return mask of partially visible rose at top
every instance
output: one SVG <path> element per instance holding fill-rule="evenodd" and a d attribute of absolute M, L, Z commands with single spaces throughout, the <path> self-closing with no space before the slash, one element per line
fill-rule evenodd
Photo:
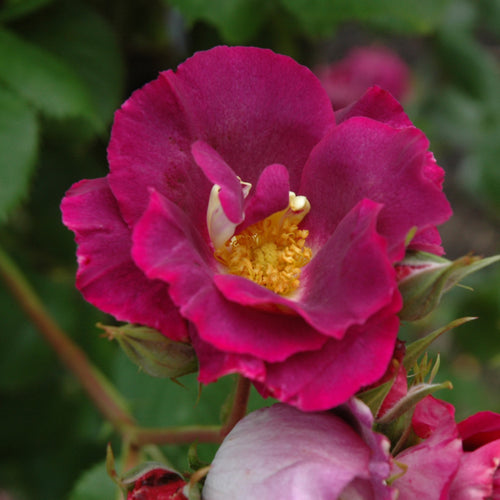
<path fill-rule="evenodd" d="M 403 59 L 395 52 L 385 47 L 377 46 L 365 46 L 352 48 L 343 59 L 327 64 L 318 65 L 314 70 L 330 98 L 335 110 L 339 109 L 353 102 L 361 97 L 369 87 L 376 85 L 389 92 L 398 100 L 403 100 L 409 95 L 411 77 L 409 68 Z"/>

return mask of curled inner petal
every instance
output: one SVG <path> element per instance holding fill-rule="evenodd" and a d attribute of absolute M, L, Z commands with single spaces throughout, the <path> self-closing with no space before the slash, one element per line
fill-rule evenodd
<path fill-rule="evenodd" d="M 233 235 L 238 223 L 232 222 L 228 217 L 225 212 L 220 199 L 221 187 L 216 184 L 211 190 L 207 212 L 207 225 L 210 238 L 215 248 L 223 245 L 225 241 Z M 251 187 L 251 184 L 240 181 L 243 198 L 246 198 Z"/>
<path fill-rule="evenodd" d="M 225 244 L 216 250 L 215 257 L 227 267 L 229 273 L 244 277 L 281 295 L 288 295 L 297 289 L 300 283 L 299 279 L 302 267 L 306 265 L 312 258 L 312 250 L 306 246 L 307 230 L 299 229 L 298 225 L 310 209 L 310 205 L 306 198 L 290 193 L 290 203 L 287 209 L 276 213 L 248 227 L 243 231 L 227 240 Z"/>

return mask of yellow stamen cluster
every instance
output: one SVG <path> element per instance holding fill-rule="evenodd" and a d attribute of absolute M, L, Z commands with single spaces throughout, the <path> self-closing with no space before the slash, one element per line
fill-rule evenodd
<path fill-rule="evenodd" d="M 309 232 L 298 228 L 298 221 L 286 216 L 283 211 L 272 215 L 247 228 L 239 234 L 233 236 L 220 248 L 216 250 L 215 257 L 228 268 L 229 273 L 245 277 L 281 295 L 288 295 L 298 288 L 301 268 L 312 259 L 312 250 L 304 244 Z"/>

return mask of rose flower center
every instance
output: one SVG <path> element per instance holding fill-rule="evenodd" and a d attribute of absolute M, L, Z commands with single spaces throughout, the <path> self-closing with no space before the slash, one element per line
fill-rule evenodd
<path fill-rule="evenodd" d="M 290 192 L 290 204 L 287 209 L 273 214 L 265 219 L 248 227 L 240 233 L 227 240 L 224 245 L 215 251 L 215 257 L 228 268 L 229 273 L 244 277 L 281 295 L 287 295 L 299 288 L 301 269 L 312 259 L 312 250 L 304 244 L 309 233 L 306 229 L 299 229 L 298 225 L 310 208 L 309 202 L 303 197 L 298 197 Z"/>

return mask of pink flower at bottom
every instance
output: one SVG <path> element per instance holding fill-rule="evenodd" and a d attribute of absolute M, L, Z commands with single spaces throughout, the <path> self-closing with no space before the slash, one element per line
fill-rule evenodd
<path fill-rule="evenodd" d="M 75 183 L 62 202 L 63 222 L 74 232 L 78 248 L 77 286 L 87 300 L 117 319 L 154 328 L 173 340 L 192 343 L 199 360 L 199 382 L 208 383 L 235 371 L 252 380 L 261 393 L 310 411 L 332 408 L 383 376 L 392 355 L 399 326 L 401 300 L 394 265 L 405 256 L 409 231 L 417 231 L 408 248 L 442 254 L 437 226 L 452 214 L 442 190 L 443 171 L 436 163 L 424 134 L 415 128 L 395 99 L 379 88 L 371 88 L 360 100 L 334 114 L 328 97 L 311 71 L 287 57 L 254 47 L 218 47 L 194 55 L 174 71 L 163 71 L 158 78 L 133 94 L 116 113 L 108 150 L 109 176 Z"/>
<path fill-rule="evenodd" d="M 458 469 L 463 452 L 454 417 L 454 408 L 451 404 L 438 400 L 431 396 L 427 396 L 416 405 L 412 420 L 412 426 L 415 433 L 422 441 L 406 449 L 394 457 L 393 474 L 398 476 L 403 471 L 405 472 L 392 483 L 399 493 L 398 500 L 413 500 L 417 499 L 434 500 L 449 500 L 450 486 Z"/>
<path fill-rule="evenodd" d="M 353 399 L 337 412 L 305 413 L 287 405 L 279 404 L 253 412 L 240 421 L 225 439 L 215 457 L 203 488 L 203 500 L 224 500 L 228 499 L 249 500 L 274 500 L 278 499 L 297 500 L 333 500 L 338 499 L 391 500 L 395 498 L 395 491 L 384 483 L 390 472 L 389 442 L 385 437 L 370 430 L 373 420 L 368 408 L 361 402 Z"/>
<path fill-rule="evenodd" d="M 457 424 L 454 420 L 454 409 L 452 405 L 429 396 L 417 404 L 412 421 L 413 430 L 422 441 L 408 448 L 394 458 L 393 475 L 401 471 L 401 464 L 406 468 L 405 473 L 392 484 L 399 492 L 398 500 L 412 500 L 416 498 L 424 498 L 430 500 L 500 500 L 500 414 L 489 412 L 480 412 Z"/>
<path fill-rule="evenodd" d="M 458 430 L 463 443 L 464 453 L 461 460 L 459 468 L 451 486 L 450 495 L 450 500 L 500 500 L 500 414 L 489 412 L 479 412 L 458 424 Z"/>

